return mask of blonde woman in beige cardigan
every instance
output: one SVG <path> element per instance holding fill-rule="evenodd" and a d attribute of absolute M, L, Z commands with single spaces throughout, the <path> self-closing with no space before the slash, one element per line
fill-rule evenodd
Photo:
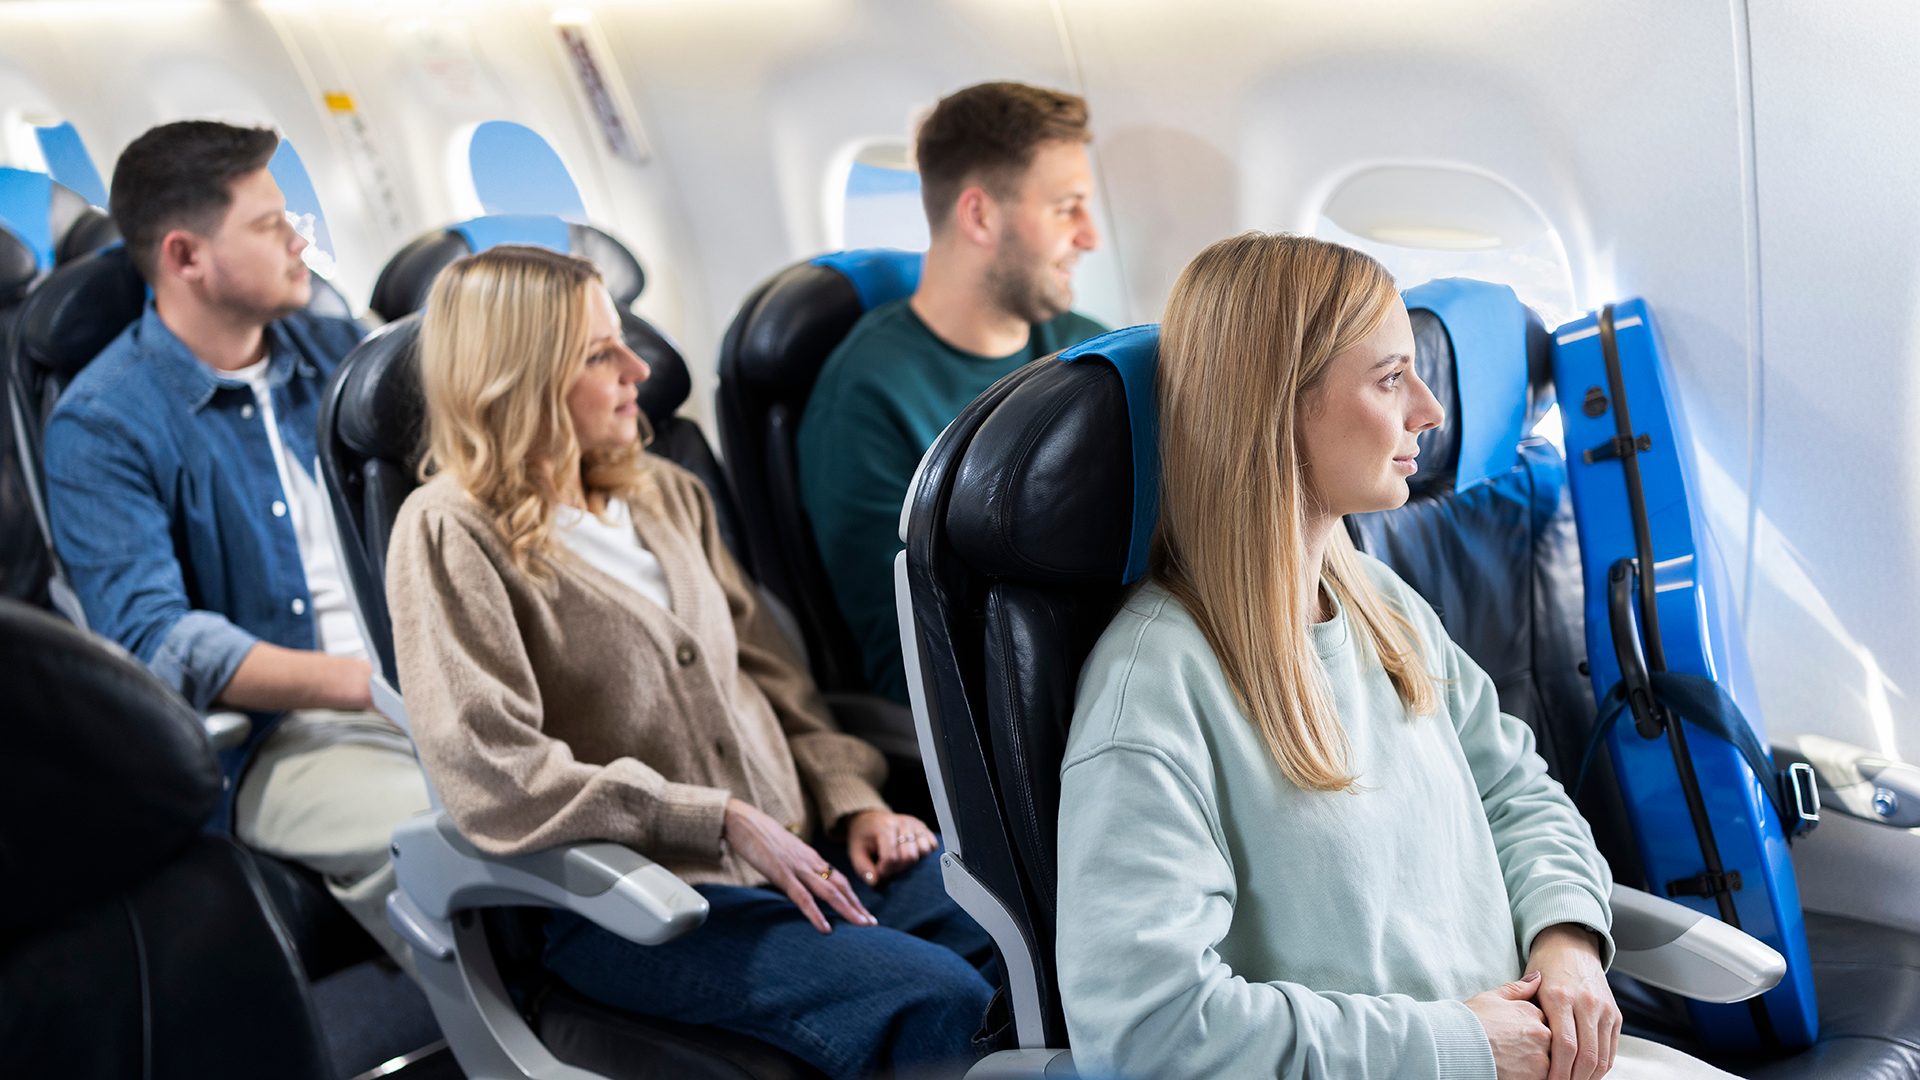
<path fill-rule="evenodd" d="M 579 992 L 641 1014 L 737 1031 L 779 1046 L 834 1077 L 943 1063 L 967 1056 L 992 990 L 991 941 L 946 898 L 936 871 L 937 840 L 920 820 L 891 812 L 877 792 L 886 768 L 873 747 L 835 730 L 819 697 L 718 537 L 710 496 L 694 476 L 642 450 L 646 430 L 635 399 L 648 367 L 623 344 L 614 303 L 589 262 L 535 248 L 504 246 L 453 263 L 434 284 L 422 329 L 421 364 L 428 423 L 427 481 L 404 504 L 392 536 L 387 576 L 397 658 L 421 758 L 458 828 L 482 850 L 509 855 L 589 838 L 625 843 L 670 868 L 705 894 L 712 910 L 702 929 L 664 946 L 639 947 L 564 912 L 549 924 L 546 964 Z"/>

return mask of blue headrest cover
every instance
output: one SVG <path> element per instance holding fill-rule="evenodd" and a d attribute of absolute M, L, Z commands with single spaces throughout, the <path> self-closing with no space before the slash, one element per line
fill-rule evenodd
<path fill-rule="evenodd" d="M 1145 574 L 1159 507 L 1158 421 L 1155 388 L 1159 333 L 1158 324 L 1147 324 L 1111 331 L 1083 342 L 1059 353 L 1058 360 L 1065 363 L 1094 361 L 1107 363 L 1120 375 L 1126 399 L 1132 457 L 1133 494 L 1132 517 L 1123 583 L 1133 583 Z"/>
<path fill-rule="evenodd" d="M 541 247 L 563 253 L 571 252 L 571 242 L 568 225 L 563 219 L 549 215 L 504 214 L 483 216 L 449 226 L 449 230 L 461 236 L 467 243 L 471 251 L 477 253 L 502 244 L 521 244 Z"/>
<path fill-rule="evenodd" d="M 1529 311 L 1508 286 L 1461 278 L 1436 280 L 1405 291 L 1402 297 L 1409 311 L 1425 309 L 1439 319 L 1451 343 L 1456 384 L 1454 413 L 1445 421 L 1458 432 L 1454 490 L 1458 492 L 1514 466 L 1517 446 L 1528 432 L 1529 390 Z"/>
<path fill-rule="evenodd" d="M 911 295 L 917 287 L 923 260 L 921 253 L 890 249 L 859 249 L 826 254 L 811 260 L 811 264 L 838 271 L 852 283 L 864 309 L 871 310 L 879 305 Z"/>
<path fill-rule="evenodd" d="M 53 179 L 44 173 L 0 166 L 0 222 L 22 239 L 32 252 L 40 271 L 50 270 L 55 262 L 55 254 L 51 215 Z"/>

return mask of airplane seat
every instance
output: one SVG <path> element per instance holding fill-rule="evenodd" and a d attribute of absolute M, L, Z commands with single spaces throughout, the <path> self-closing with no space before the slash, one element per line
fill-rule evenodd
<path fill-rule="evenodd" d="M 1065 1029 L 1053 975 L 1053 901 L 1059 767 L 1081 665 L 1129 588 L 1144 575 L 1158 507 L 1158 422 L 1153 390 L 1158 330 L 1150 326 L 1114 331 L 1022 368 L 995 384 L 955 419 L 924 457 L 909 495 L 895 577 L 914 711 L 947 847 L 942 866 L 949 893 L 995 937 L 1006 965 L 1018 1049 L 983 1062 L 1009 1076 L 1067 1075 Z M 1677 904 L 1619 885 L 1613 894 L 1619 972 L 1679 994 L 1737 1001 L 1773 986 L 1785 970 L 1780 955 L 1751 937 Z M 1462 446 L 1475 444 L 1465 431 L 1453 436 Z M 1426 439 L 1429 454 L 1447 435 Z"/>
<path fill-rule="evenodd" d="M 570 844 L 523 857 L 493 858 L 472 847 L 447 818 L 428 777 L 434 810 L 403 825 L 395 834 L 397 891 L 389 901 L 390 918 L 414 948 L 423 988 L 456 1057 L 471 1075 L 547 1077 L 563 1063 L 609 1077 L 725 1076 L 756 1079 L 815 1076 L 798 1060 L 756 1041 L 712 1029 L 665 1023 L 617 1011 L 579 995 L 548 973 L 540 961 L 542 907 L 574 910 L 638 943 L 657 943 L 694 930 L 705 917 L 707 902 L 681 880 L 627 848 L 611 843 Z M 325 396 L 321 417 L 321 458 L 341 552 L 366 638 L 376 658 L 375 696 L 383 713 L 406 723 L 385 595 L 385 551 L 401 506 L 416 484 L 423 416 L 416 352 L 421 315 L 415 313 L 386 324 L 348 355 Z"/>
<path fill-rule="evenodd" d="M 83 367 L 141 314 L 148 290 L 123 248 L 116 245 L 58 268 L 36 288 L 21 311 L 9 351 L 7 385 L 15 448 L 23 469 L 28 500 L 38 529 L 37 550 L 45 559 L 48 576 L 43 585 L 53 607 L 77 626 L 86 626 L 84 614 L 60 566 L 45 515 L 44 478 L 39 458 L 43 432 L 60 394 Z M 310 975 L 316 979 L 377 955 L 378 947 L 329 894 L 317 873 L 249 850 Z"/>
<path fill-rule="evenodd" d="M 587 258 L 599 270 L 615 302 L 626 342 L 653 370 L 639 389 L 639 403 L 653 430 L 652 450 L 698 475 L 713 496 L 722 539 L 744 567 L 752 569 L 743 540 L 731 481 L 695 421 L 676 415 L 691 393 L 691 375 L 677 347 L 657 327 L 629 310 L 644 289 L 645 275 L 636 257 L 622 243 L 596 227 L 538 215 L 490 215 L 435 230 L 411 241 L 390 259 L 375 283 L 371 308 L 390 323 L 424 308 L 433 281 L 445 266 L 466 255 L 503 243 L 530 244 Z"/>
<path fill-rule="evenodd" d="M 1554 777 L 1575 776 L 1596 705 L 1586 677 L 1579 542 L 1570 502 L 1566 464 L 1556 448 L 1529 433 L 1553 402 L 1551 337 L 1541 320 L 1505 286 L 1466 279 L 1445 279 L 1411 288 L 1403 294 L 1416 340 L 1415 368 L 1449 418 L 1420 436 L 1419 471 L 1408 481 L 1409 499 L 1401 508 L 1349 517 L 1345 522 L 1357 548 L 1386 562 L 1433 606 L 1450 635 L 1493 678 L 1503 710 L 1527 723 Z M 1618 881 L 1641 888 L 1644 879 L 1610 769 L 1585 789 L 1579 805 Z"/>
<path fill-rule="evenodd" d="M 112 244 L 101 250 L 87 250 L 45 277 L 19 308 L 13 332 L 4 342 L 7 391 L 16 451 L 26 478 L 28 502 L 40 527 L 42 549 L 49 561 L 51 604 L 78 625 L 85 626 L 85 618 L 65 579 L 46 524 L 43 471 L 39 455 L 45 426 L 61 393 L 83 367 L 141 315 L 149 291 L 122 246 Z M 338 289 L 320 275 L 309 273 L 314 292 L 307 309 L 315 314 L 348 317 L 352 309 Z M 0 239 L 0 262 L 4 262 L 4 239 Z"/>
<path fill-rule="evenodd" d="M 0 233 L 8 233 L 25 246 L 35 267 L 27 282 L 82 256 L 121 239 L 108 213 L 88 203 L 85 197 L 41 172 L 0 166 Z M 11 257 L 0 260 L 0 308 L 8 302 L 7 283 L 19 277 L 19 266 Z"/>
<path fill-rule="evenodd" d="M 749 549 L 761 581 L 783 600 L 800 621 L 816 681 L 827 693 L 866 694 L 862 655 L 840 613 L 800 496 L 797 442 L 800 421 L 821 367 L 854 325 L 870 308 L 911 294 L 917 284 L 922 256 L 913 252 L 875 249 L 832 253 L 789 266 L 759 285 L 743 302 L 722 340 L 717 401 L 723 446 L 740 495 Z"/>
<path fill-rule="evenodd" d="M 18 425 L 11 408 L 0 412 L 0 597 L 22 601 L 43 608 L 51 605 L 48 587 L 52 572 L 47 549 L 36 526 L 37 517 L 33 508 L 35 493 L 28 481 L 29 463 L 24 459 L 14 431 Z M 0 352 L 8 341 L 18 301 L 37 276 L 33 254 L 24 241 L 0 226 Z"/>
<path fill-rule="evenodd" d="M 8 702 L 9 750 L 15 773 L 0 799 L 0 812 L 11 825 L 0 851 L 0 941 L 0 1073 L 13 1076 L 198 1076 L 245 1075 L 323 1078 L 333 1075 L 300 967 L 251 861 L 231 839 L 203 831 L 220 798 L 222 778 L 197 716 L 180 699 L 122 651 L 50 614 L 13 601 L 0 601 L 0 693 Z"/>

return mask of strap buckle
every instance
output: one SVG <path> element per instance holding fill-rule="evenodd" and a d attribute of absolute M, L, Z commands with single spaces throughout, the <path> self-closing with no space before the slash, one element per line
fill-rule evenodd
<path fill-rule="evenodd" d="M 1738 891 L 1743 887 L 1740 871 L 1714 872 L 1703 871 L 1689 878 L 1676 879 L 1665 884 L 1669 896 L 1685 896 L 1711 898 Z"/>
<path fill-rule="evenodd" d="M 1805 835 L 1820 823 L 1821 804 L 1816 772 L 1809 762 L 1800 761 L 1791 763 L 1780 775 L 1780 783 L 1783 790 L 1782 803 L 1792 810 L 1792 818 L 1781 823 L 1789 838 Z"/>
<path fill-rule="evenodd" d="M 1584 462 L 1590 464 L 1601 461 L 1630 457 L 1637 453 L 1649 451 L 1652 445 L 1650 435 L 1643 433 L 1632 438 L 1622 435 L 1616 435 L 1597 446 L 1584 452 L 1582 456 Z"/>

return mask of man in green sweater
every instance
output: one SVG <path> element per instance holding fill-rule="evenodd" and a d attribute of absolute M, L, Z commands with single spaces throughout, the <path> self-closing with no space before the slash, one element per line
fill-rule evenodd
<path fill-rule="evenodd" d="M 798 441 L 801 493 L 836 599 L 862 652 L 871 689 L 903 704 L 907 699 L 893 598 L 892 573 L 900 514 L 909 481 L 925 449 L 963 408 L 996 380 L 1024 364 L 1105 331 L 1101 325 L 1072 311 L 1072 272 L 1081 254 L 1095 248 L 1086 104 L 1077 96 L 1009 82 L 971 86 L 942 99 L 917 131 L 916 154 L 931 239 L 917 291 L 909 298 L 878 306 L 866 314 L 826 362 L 803 415 Z"/>

